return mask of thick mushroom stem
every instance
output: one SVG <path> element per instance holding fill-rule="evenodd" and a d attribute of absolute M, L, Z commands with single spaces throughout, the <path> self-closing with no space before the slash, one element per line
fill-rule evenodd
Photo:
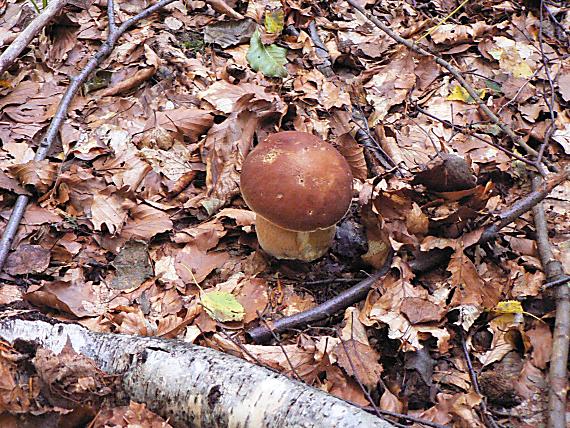
<path fill-rule="evenodd" d="M 336 231 L 336 225 L 323 229 L 317 229 L 313 231 L 303 232 L 288 230 L 280 227 L 270 222 L 258 214 L 256 215 L 256 231 L 259 243 L 263 250 L 274 257 L 281 259 L 293 259 L 309 262 L 321 257 L 327 252 L 331 245 Z"/>

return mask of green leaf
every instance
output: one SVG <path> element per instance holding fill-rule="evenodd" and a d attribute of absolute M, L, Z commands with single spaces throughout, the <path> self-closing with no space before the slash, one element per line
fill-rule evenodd
<path fill-rule="evenodd" d="M 265 46 L 262 42 L 259 31 L 257 29 L 252 36 L 250 42 L 250 46 L 247 55 L 247 59 L 251 67 L 256 71 L 261 71 L 266 77 L 286 77 L 288 73 L 284 66 L 287 62 L 286 56 L 287 52 L 287 49 L 274 45 Z"/>
<path fill-rule="evenodd" d="M 284 13 L 282 9 L 275 9 L 277 10 L 267 11 L 266 10 L 264 24 L 267 32 L 273 34 L 277 34 L 282 32 L 284 27 Z"/>
<path fill-rule="evenodd" d="M 236 300 L 235 296 L 230 293 L 222 291 L 214 291 L 207 293 L 202 293 L 201 298 L 201 304 L 212 318 L 220 322 L 235 321 L 240 321 L 244 319 L 245 311 L 242 305 Z"/>

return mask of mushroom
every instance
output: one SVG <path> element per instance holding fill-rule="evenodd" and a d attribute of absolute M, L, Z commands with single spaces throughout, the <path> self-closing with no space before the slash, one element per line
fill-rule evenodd
<path fill-rule="evenodd" d="M 350 168 L 344 157 L 334 147 L 308 132 L 286 131 L 271 135 L 250 152 L 243 164 L 240 181 L 242 196 L 249 208 L 256 213 L 256 232 L 260 246 L 269 254 L 280 259 L 293 259 L 307 261 L 312 261 L 324 255 L 332 244 L 336 229 L 336 224 L 346 213 L 350 206 L 352 195 L 352 176 Z"/>

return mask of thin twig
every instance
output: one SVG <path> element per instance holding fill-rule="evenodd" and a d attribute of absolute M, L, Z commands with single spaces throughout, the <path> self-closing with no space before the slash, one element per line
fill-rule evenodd
<path fill-rule="evenodd" d="M 490 140 L 486 140 L 470 130 L 469 128 L 464 126 L 456 125 L 447 120 L 438 117 L 434 115 L 423 109 L 416 104 L 415 108 L 419 112 L 431 118 L 440 122 L 445 125 L 450 127 L 463 133 L 471 136 L 503 152 L 509 156 L 514 158 L 530 166 L 534 166 L 535 163 L 495 143 Z"/>
<path fill-rule="evenodd" d="M 108 57 L 113 50 L 119 38 L 132 26 L 175 0 L 161 0 L 123 23 L 113 31 L 110 26 L 107 39 L 101 46 L 98 52 L 92 56 L 79 74 L 71 78 L 70 83 L 59 104 L 58 108 L 42 141 L 34 157 L 34 161 L 40 161 L 45 159 L 58 135 L 60 129 L 67 116 L 67 112 L 71 103 L 78 91 L 89 76 L 104 59 Z M 2 270 L 18 228 L 27 206 L 29 199 L 28 195 L 19 195 L 0 241 L 0 271 Z M 108 4 L 113 5 L 112 1 Z"/>
<path fill-rule="evenodd" d="M 569 352 L 570 336 L 570 287 L 563 283 L 556 288 L 556 314 L 554 330 L 550 365 L 549 376 L 550 385 L 548 411 L 548 428 L 559 428 L 566 427 L 566 412 L 568 379 L 567 364 Z M 553 282 L 563 279 L 564 275 L 562 264 L 553 256 L 548 237 L 548 228 L 543 204 L 539 203 L 533 209 L 537 240 L 536 240 L 539 254 L 544 271 L 548 280 Z M 543 185 L 543 178 L 536 175 L 533 179 L 533 189 Z"/>
<path fill-rule="evenodd" d="M 327 279 L 310 281 L 307 281 L 303 283 L 304 286 L 308 286 L 325 285 L 337 283 L 353 283 L 358 282 L 362 279 L 360 278 L 331 278 Z"/>
<path fill-rule="evenodd" d="M 352 107 L 352 119 L 359 129 L 356 134 L 355 139 L 361 144 L 369 149 L 377 155 L 375 157 L 386 170 L 390 170 L 395 168 L 399 176 L 402 175 L 393 159 L 388 155 L 377 140 L 373 135 L 368 124 L 368 122 L 360 106 L 354 105 Z"/>
<path fill-rule="evenodd" d="M 24 49 L 28 47 L 30 43 L 37 35 L 59 12 L 68 2 L 68 0 L 50 0 L 48 6 L 24 29 L 4 51 L 0 56 L 0 75 L 9 68 L 18 57 Z"/>
<path fill-rule="evenodd" d="M 564 285 L 568 283 L 570 283 L 570 276 L 565 275 L 564 277 L 557 280 L 546 282 L 543 286 L 544 289 L 547 289 L 555 286 Z"/>
<path fill-rule="evenodd" d="M 531 155 L 538 156 L 538 152 L 521 139 L 510 127 L 500 120 L 498 116 L 486 105 L 484 101 L 475 90 L 464 78 L 459 70 L 455 67 L 435 54 L 430 52 L 411 41 L 403 38 L 390 28 L 368 12 L 354 0 L 347 0 L 350 5 L 376 26 L 397 42 L 407 47 L 411 50 L 421 55 L 428 56 L 434 58 L 435 62 L 449 71 L 455 78 L 458 82 L 469 94 L 477 103 L 481 109 L 491 120 L 494 123 L 518 145 Z"/>
<path fill-rule="evenodd" d="M 116 23 L 115 14 L 114 0 L 107 0 L 107 5 L 108 25 L 108 29 L 109 33 L 112 33 L 116 31 L 117 27 Z"/>
<path fill-rule="evenodd" d="M 539 186 L 531 191 L 528 195 L 515 202 L 509 209 L 502 212 L 496 217 L 498 221 L 486 229 L 480 238 L 479 243 L 487 242 L 493 239 L 497 235 L 498 231 L 534 207 L 547 197 L 554 188 L 568 179 L 570 174 L 570 169 L 567 169 L 556 175 L 549 180 L 544 182 Z"/>
<path fill-rule="evenodd" d="M 299 381 L 303 382 L 302 378 L 299 375 L 296 371 L 296 368 L 295 368 L 279 338 L 275 333 L 270 327 L 265 319 L 262 314 L 258 311 L 256 311 L 259 318 L 265 325 L 268 329 L 278 345 L 281 349 L 288 363 L 291 368 L 291 370 L 294 375 Z"/>
<path fill-rule="evenodd" d="M 256 356 L 251 353 L 241 342 L 241 341 L 235 339 L 222 328 L 220 331 L 224 336 L 238 347 L 243 352 L 253 360 L 257 365 L 265 367 L 269 369 L 277 372 L 275 369 L 259 360 Z"/>
<path fill-rule="evenodd" d="M 482 397 L 480 404 L 481 410 L 483 414 L 483 418 L 488 424 L 492 428 L 498 428 L 497 422 L 494 419 L 492 415 L 489 411 L 486 404 L 485 398 L 486 397 L 482 396 L 477 377 L 477 375 L 473 367 L 472 363 L 467 346 L 463 331 L 460 328 L 462 349 L 466 362 L 471 380 L 474 391 L 480 396 Z"/>
<path fill-rule="evenodd" d="M 550 138 L 556 129 L 556 119 L 554 113 L 555 90 L 553 80 L 551 76 L 549 67 L 548 66 L 548 60 L 544 52 L 543 39 L 543 13 L 544 5 L 542 0 L 541 0 L 540 7 L 539 32 L 539 37 L 538 37 L 541 56 L 543 64 L 550 88 L 550 101 L 547 99 L 546 92 L 543 92 L 543 97 L 548 107 L 551 121 L 545 134 L 544 140 L 539 149 L 535 162 L 535 164 L 540 173 L 544 176 L 545 172 L 541 165 L 542 158 L 545 150 L 549 143 Z"/>

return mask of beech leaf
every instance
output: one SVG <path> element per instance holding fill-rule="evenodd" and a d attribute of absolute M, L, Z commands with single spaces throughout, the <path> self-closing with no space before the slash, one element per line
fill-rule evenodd
<path fill-rule="evenodd" d="M 243 307 L 232 294 L 224 291 L 212 291 L 214 292 L 203 293 L 201 296 L 201 303 L 202 305 L 211 317 L 220 322 L 239 321 L 243 320 L 245 315 L 245 311 Z"/>
<path fill-rule="evenodd" d="M 288 73 L 284 66 L 287 62 L 286 55 L 288 50 L 273 44 L 266 46 L 262 43 L 259 31 L 257 29 L 252 36 L 250 42 L 250 46 L 247 55 L 247 59 L 251 67 L 256 71 L 260 71 L 267 77 L 286 77 Z"/>

